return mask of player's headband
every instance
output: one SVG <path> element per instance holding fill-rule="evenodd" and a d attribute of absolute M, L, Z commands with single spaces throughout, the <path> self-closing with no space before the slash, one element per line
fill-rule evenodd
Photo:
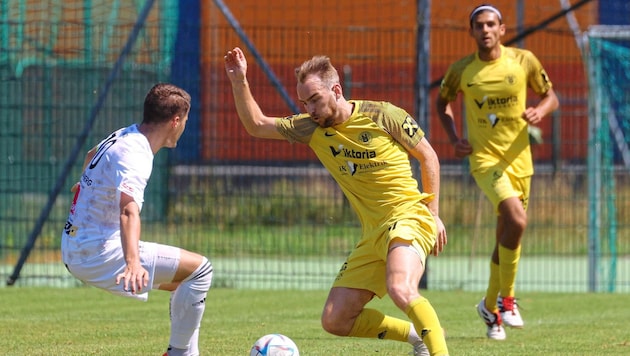
<path fill-rule="evenodd" d="M 493 12 L 498 15 L 499 21 L 502 21 L 502 16 L 499 10 L 493 6 L 489 5 L 483 5 L 476 7 L 471 13 L 468 20 L 472 23 L 473 18 L 480 12 L 485 11 L 489 11 Z"/>

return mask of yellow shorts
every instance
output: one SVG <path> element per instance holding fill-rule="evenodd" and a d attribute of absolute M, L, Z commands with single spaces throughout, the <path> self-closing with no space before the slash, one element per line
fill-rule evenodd
<path fill-rule="evenodd" d="M 342 266 L 332 286 L 370 290 L 381 298 L 387 293 L 386 282 L 386 264 L 390 242 L 395 239 L 402 239 L 410 242 L 410 247 L 416 251 L 425 265 L 426 256 L 432 251 L 436 241 L 437 229 L 434 217 L 424 204 L 419 203 L 406 210 L 405 215 L 389 226 L 382 226 L 366 232 L 350 254 Z"/>
<path fill-rule="evenodd" d="M 477 171 L 472 173 L 477 184 L 493 205 L 498 214 L 499 204 L 506 199 L 513 197 L 518 197 L 521 201 L 525 210 L 527 210 L 530 191 L 531 176 L 523 177 L 517 177 L 507 172 L 497 169 L 490 169 L 485 171 Z"/>

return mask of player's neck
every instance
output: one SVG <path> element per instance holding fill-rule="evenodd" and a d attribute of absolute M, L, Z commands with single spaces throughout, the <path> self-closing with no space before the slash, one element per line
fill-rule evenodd
<path fill-rule="evenodd" d="M 352 114 L 354 110 L 354 103 L 347 101 L 343 98 L 343 103 L 341 107 L 341 111 L 340 120 L 335 124 L 340 124 L 348 120 Z"/>
<path fill-rule="evenodd" d="M 151 147 L 153 154 L 156 154 L 164 146 L 164 142 L 166 142 L 166 136 L 164 130 L 160 129 L 160 125 L 150 124 L 152 125 L 146 124 L 140 124 L 138 127 L 139 132 L 143 134 L 147 139 Z"/>
<path fill-rule="evenodd" d="M 486 49 L 479 49 L 478 52 L 478 56 L 480 60 L 485 61 L 493 61 L 499 59 L 501 56 L 501 52 L 502 50 L 501 45 L 497 45 L 493 47 Z"/>

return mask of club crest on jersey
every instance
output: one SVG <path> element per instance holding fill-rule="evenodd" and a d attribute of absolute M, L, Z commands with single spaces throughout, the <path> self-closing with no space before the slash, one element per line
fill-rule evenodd
<path fill-rule="evenodd" d="M 362 131 L 358 136 L 358 140 L 364 144 L 368 144 L 370 143 L 372 139 L 372 135 L 371 133 L 367 131 Z"/>
<path fill-rule="evenodd" d="M 505 83 L 509 85 L 514 85 L 517 83 L 516 76 L 512 74 L 508 74 L 504 79 Z"/>

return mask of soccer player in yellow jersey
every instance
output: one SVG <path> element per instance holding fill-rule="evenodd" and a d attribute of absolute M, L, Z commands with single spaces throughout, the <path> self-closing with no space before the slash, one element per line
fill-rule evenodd
<path fill-rule="evenodd" d="M 503 340 L 506 336 L 503 324 L 513 327 L 522 327 L 524 324 L 514 300 L 516 274 L 521 251 L 521 240 L 527 224 L 527 209 L 531 177 L 534 173 L 528 133 L 528 125 L 538 123 L 558 107 L 558 100 L 548 76 L 539 61 L 530 51 L 502 46 L 500 38 L 505 34 L 505 27 L 498 9 L 490 5 L 482 5 L 475 8 L 469 16 L 470 26 L 469 32 L 477 44 L 477 51 L 461 59 L 450 66 L 442 82 L 436 105 L 441 122 L 454 148 L 457 157 L 469 157 L 471 172 L 477 184 L 492 203 L 497 213 L 496 241 L 490 264 L 490 276 L 485 298 L 478 304 L 477 311 L 487 325 L 487 336 L 492 339 Z M 466 109 L 467 139 L 458 135 L 450 103 L 462 92 Z M 526 107 L 526 96 L 528 86 L 540 97 L 535 106 Z"/>
<path fill-rule="evenodd" d="M 437 314 L 427 299 L 419 294 L 418 288 L 427 255 L 432 254 L 437 256 L 447 242 L 446 230 L 439 216 L 439 162 L 435 152 L 414 119 L 402 109 L 387 102 L 348 100 L 344 98 L 338 73 L 327 56 L 315 56 L 296 69 L 298 97 L 307 113 L 280 118 L 266 116 L 252 96 L 246 76 L 247 62 L 241 49 L 235 48 L 225 54 L 225 68 L 231 84 L 238 115 L 248 133 L 255 137 L 286 140 L 308 145 L 340 186 L 361 221 L 362 236 L 340 270 L 329 293 L 321 318 L 323 328 L 334 335 L 407 341 L 412 344 L 416 355 L 448 355 L 447 345 Z M 383 297 L 386 293 L 412 322 L 385 315 L 379 311 L 364 307 L 374 296 Z M 420 161 L 423 192 L 419 190 L 418 183 L 412 175 L 409 155 Z"/>

